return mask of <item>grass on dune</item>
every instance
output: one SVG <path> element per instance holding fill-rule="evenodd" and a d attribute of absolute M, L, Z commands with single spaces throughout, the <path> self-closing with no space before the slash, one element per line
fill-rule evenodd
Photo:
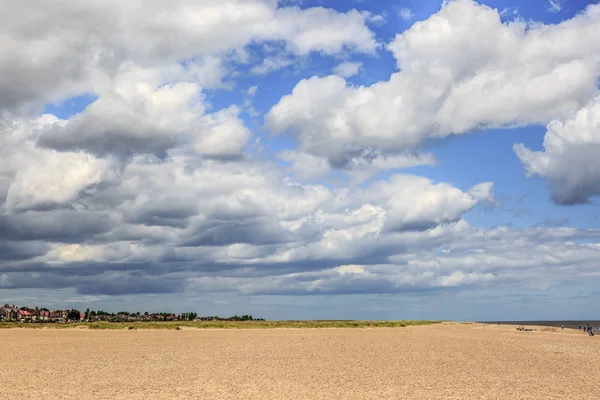
<path fill-rule="evenodd" d="M 393 321 L 348 321 L 321 320 L 317 321 L 177 321 L 155 322 L 86 322 L 71 324 L 37 323 L 1 322 L 0 329 L 7 328 L 30 328 L 34 329 L 53 328 L 65 329 L 76 328 L 103 330 L 153 329 L 160 330 L 173 330 L 185 328 L 206 329 L 262 329 L 285 328 L 366 328 L 389 327 L 402 327 L 437 324 L 441 321 L 415 320 Z"/>

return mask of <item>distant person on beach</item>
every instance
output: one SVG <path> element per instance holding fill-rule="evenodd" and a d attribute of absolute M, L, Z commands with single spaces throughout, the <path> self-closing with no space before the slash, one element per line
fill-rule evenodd
<path fill-rule="evenodd" d="M 561 325 L 561 329 L 565 330 L 564 329 L 564 325 Z"/>

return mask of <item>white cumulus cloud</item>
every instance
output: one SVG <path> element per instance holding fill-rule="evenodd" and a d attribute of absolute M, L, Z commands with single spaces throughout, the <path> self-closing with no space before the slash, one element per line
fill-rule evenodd
<path fill-rule="evenodd" d="M 379 149 L 392 152 L 420 146 L 427 138 L 438 138 L 488 128 L 544 123 L 558 117 L 565 117 L 594 98 L 600 67 L 600 44 L 595 38 L 600 30 L 600 5 L 591 5 L 580 15 L 556 25 L 528 24 L 518 21 L 503 23 L 498 11 L 470 0 L 455 0 L 428 19 L 417 23 L 394 39 L 388 47 L 396 59 L 400 71 L 393 74 L 390 79 L 368 86 L 353 86 L 338 76 L 314 77 L 300 81 L 289 95 L 283 97 L 266 115 L 266 125 L 274 133 L 289 132 L 297 140 L 302 150 L 337 162 L 351 154 L 368 149 Z"/>
<path fill-rule="evenodd" d="M 538 175 L 546 179 L 550 182 L 552 193 L 552 199 L 559 204 L 569 204 L 584 203 L 588 201 L 591 196 L 600 196 L 600 95 L 591 102 L 568 118 L 561 120 L 553 120 L 548 125 L 543 144 L 544 151 L 532 151 L 521 144 L 515 144 L 514 149 L 526 170 L 528 175 Z"/>
<path fill-rule="evenodd" d="M 358 74 L 363 64 L 359 62 L 345 62 L 338 65 L 334 68 L 334 73 L 340 76 L 345 77 L 350 77 Z"/>

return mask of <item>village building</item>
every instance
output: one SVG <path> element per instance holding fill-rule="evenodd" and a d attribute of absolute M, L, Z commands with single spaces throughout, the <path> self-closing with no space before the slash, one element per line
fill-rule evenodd
<path fill-rule="evenodd" d="M 59 309 L 58 311 L 52 311 L 48 314 L 50 314 L 49 318 L 53 321 L 57 321 L 61 319 L 62 317 L 62 313 Z"/>
<path fill-rule="evenodd" d="M 41 308 L 39 312 L 39 320 L 42 321 L 49 321 L 50 319 L 50 312 L 49 310 L 45 308 Z"/>
<path fill-rule="evenodd" d="M 34 308 L 27 308 L 27 310 L 31 315 L 31 320 L 34 321 L 39 321 L 40 313 L 40 311 L 38 307 L 37 306 Z"/>
<path fill-rule="evenodd" d="M 11 306 L 7 304 L 6 304 L 2 307 L 0 307 L 0 320 L 10 321 L 18 319 L 17 318 L 17 310 L 18 310 L 14 304 Z"/>
<path fill-rule="evenodd" d="M 0 322 L 17 321 L 21 322 L 34 323 L 52 322 L 57 323 L 74 323 L 82 321 L 130 322 L 147 321 L 209 320 L 241 320 L 252 320 L 251 316 L 245 316 L 240 317 L 236 316 L 228 318 L 210 317 L 199 317 L 194 313 L 184 313 L 180 315 L 176 315 L 172 313 L 150 313 L 130 312 L 108 313 L 104 311 L 93 311 L 79 312 L 74 316 L 69 309 L 52 311 L 47 308 L 42 308 L 18 307 L 14 305 L 4 304 L 0 309 Z"/>
<path fill-rule="evenodd" d="M 0 321 L 7 321 L 12 319 L 12 311 L 8 305 L 4 305 L 6 306 L 0 307 Z"/>
<path fill-rule="evenodd" d="M 31 322 L 33 318 L 32 314 L 30 313 L 28 309 L 24 308 L 20 309 L 18 309 L 17 314 L 17 319 L 22 322 Z"/>

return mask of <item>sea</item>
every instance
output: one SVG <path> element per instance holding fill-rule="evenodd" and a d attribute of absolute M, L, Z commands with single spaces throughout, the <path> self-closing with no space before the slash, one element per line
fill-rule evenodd
<path fill-rule="evenodd" d="M 535 326 L 544 326 L 559 327 L 564 326 L 565 328 L 576 329 L 587 326 L 588 324 L 597 330 L 600 330 L 600 320 L 572 320 L 562 321 L 558 320 L 554 321 L 549 321 L 544 321 L 479 321 L 480 323 L 491 324 L 512 325 Z"/>

